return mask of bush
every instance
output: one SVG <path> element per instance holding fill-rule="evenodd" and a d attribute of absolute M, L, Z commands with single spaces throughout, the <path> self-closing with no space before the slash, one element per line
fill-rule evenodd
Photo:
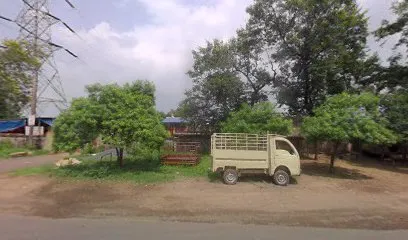
<path fill-rule="evenodd" d="M 93 144 L 88 143 L 87 144 L 86 143 L 82 149 L 81 153 L 84 154 L 91 154 L 95 153 L 95 150 L 93 146 L 91 145 Z"/>
<path fill-rule="evenodd" d="M 52 176 L 85 179 L 117 180 L 122 181 L 132 181 L 138 183 L 149 183 L 171 181 L 181 177 L 208 177 L 212 180 L 214 177 L 208 173 L 208 169 L 210 166 L 210 156 L 203 156 L 200 163 L 196 166 L 162 166 L 158 160 L 156 162 L 154 154 L 151 154 L 150 159 L 127 159 L 122 169 L 113 161 L 94 161 L 96 160 L 83 161 L 81 165 L 63 167 L 51 170 Z"/>
<path fill-rule="evenodd" d="M 9 140 L 8 139 L 0 141 L 0 150 L 8 149 L 13 148 L 14 148 L 14 144 Z"/>

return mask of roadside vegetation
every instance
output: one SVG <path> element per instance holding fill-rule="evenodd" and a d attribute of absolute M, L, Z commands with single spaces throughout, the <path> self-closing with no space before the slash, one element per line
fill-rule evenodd
<path fill-rule="evenodd" d="M 404 149 L 403 158 L 407 161 L 408 143 L 408 125 L 405 115 L 408 108 L 408 65 L 405 51 L 394 52 L 386 64 L 370 50 L 367 41 L 372 34 L 380 42 L 396 35 L 400 39 L 393 50 L 401 50 L 408 46 L 408 1 L 396 1 L 391 7 L 397 18 L 392 22 L 384 21 L 380 28 L 370 34 L 369 19 L 356 1 L 348 0 L 298 0 L 294 1 L 278 0 L 255 0 L 247 9 L 248 19 L 244 27 L 237 29 L 236 34 L 227 40 L 214 39 L 192 51 L 193 64 L 187 73 L 193 85 L 185 94 L 177 109 L 169 112 L 186 120 L 192 133 L 238 132 L 264 134 L 268 133 L 289 134 L 301 131 L 300 135 L 316 145 L 329 142 L 332 149 L 329 171 L 334 173 L 334 161 L 340 145 L 355 141 L 376 146 L 383 149 L 398 144 L 400 149 Z M 156 156 L 160 154 L 160 148 L 169 135 L 162 123 L 163 114 L 156 110 L 155 86 L 152 82 L 139 80 L 132 83 L 103 85 L 95 84 L 86 87 L 87 95 L 73 100 L 71 106 L 59 115 L 53 126 L 55 150 L 71 152 L 90 147 L 97 138 L 104 144 L 116 148 L 117 166 L 110 162 L 84 162 L 81 166 L 64 168 L 53 172 L 57 175 L 73 177 L 102 178 L 128 178 L 127 174 L 137 168 L 138 177 L 145 171 L 149 170 L 148 179 L 153 173 L 160 175 L 151 178 L 171 178 L 173 168 L 160 166 L 159 161 L 136 160 L 146 152 Z M 28 99 L 17 101 L 26 88 L 27 76 L 21 76 L 14 69 L 26 69 L 25 65 L 36 64 L 19 48 L 18 43 L 6 42 L 7 49 L 0 51 L 0 72 L 8 84 L 6 89 L 21 89 L 0 92 L 0 102 L 13 103 L 3 109 L 18 109 L 12 114 L 0 112 L 0 116 L 15 116 Z M 20 66 L 9 68 L 9 62 L 16 58 L 10 56 L 20 56 L 12 65 Z"/>
<path fill-rule="evenodd" d="M 127 160 L 121 168 L 115 161 L 107 161 L 85 160 L 79 165 L 75 166 L 69 166 L 57 168 L 53 165 L 47 165 L 39 167 L 35 167 L 16 170 L 13 174 L 18 176 L 43 175 L 60 178 L 74 179 L 97 180 L 126 181 L 141 184 L 167 182 L 185 178 L 192 178 L 209 177 L 211 181 L 217 177 L 209 173 L 208 169 L 210 168 L 210 156 L 206 155 L 201 158 L 200 163 L 196 166 L 167 166 L 161 165 L 157 159 L 149 159 L 145 160 L 137 159 L 125 159 Z"/>
<path fill-rule="evenodd" d="M 49 151 L 48 150 L 40 149 L 34 149 L 27 147 L 14 147 L 12 143 L 11 142 L 3 141 L 1 142 L 0 143 L 0 160 L 3 159 L 10 158 L 10 154 L 16 153 L 19 152 L 25 152 L 30 153 L 30 156 L 44 155 L 49 153 Z"/>

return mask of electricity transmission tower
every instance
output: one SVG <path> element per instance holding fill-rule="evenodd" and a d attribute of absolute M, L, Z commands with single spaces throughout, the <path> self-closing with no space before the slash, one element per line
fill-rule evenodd
<path fill-rule="evenodd" d="M 14 20 L 0 16 L 4 20 L 10 21 L 16 23 L 20 29 L 18 38 L 26 44 L 28 53 L 39 61 L 39 66 L 32 71 L 32 84 L 30 110 L 28 125 L 29 125 L 29 143 L 33 144 L 33 131 L 39 105 L 43 103 L 52 103 L 60 110 L 67 107 L 67 101 L 59 75 L 58 69 L 55 63 L 54 56 L 55 51 L 62 49 L 77 59 L 77 56 L 67 49 L 52 42 L 51 30 L 52 26 L 58 23 L 62 24 L 70 31 L 74 33 L 73 29 L 59 18 L 51 14 L 49 8 L 49 0 L 22 0 L 24 4 L 16 20 Z M 71 8 L 75 8 L 69 0 L 64 0 Z"/>

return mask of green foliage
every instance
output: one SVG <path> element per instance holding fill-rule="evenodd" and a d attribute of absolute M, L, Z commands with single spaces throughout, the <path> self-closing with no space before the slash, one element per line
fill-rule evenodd
<path fill-rule="evenodd" d="M 319 140 L 324 140 L 336 142 L 344 142 L 356 139 L 366 143 L 377 144 L 392 144 L 396 142 L 396 137 L 393 132 L 386 128 L 386 121 L 381 116 L 379 109 L 379 97 L 369 93 L 365 93 L 358 95 L 353 95 L 344 93 L 332 97 L 314 111 L 314 117 L 305 117 L 302 127 L 302 133 L 308 138 Z"/>
<path fill-rule="evenodd" d="M 31 149 L 27 147 L 15 147 L 13 143 L 11 141 L 3 140 L 0 143 L 0 159 L 5 159 L 10 157 L 9 155 L 13 153 L 20 152 L 31 152 L 33 156 L 49 154 L 49 151 L 41 149 Z"/>
<path fill-rule="evenodd" d="M 31 71 L 39 65 L 38 61 L 30 56 L 24 49 L 24 43 L 20 43 L 15 41 L 6 41 L 2 43 L 6 48 L 4 49 L 0 48 L 0 119 L 7 119 L 20 117 L 21 110 L 26 106 L 30 98 L 30 93 L 31 81 L 30 77 Z"/>
<path fill-rule="evenodd" d="M 359 140 L 366 143 L 373 144 L 383 144 L 388 145 L 396 142 L 397 138 L 393 132 L 386 128 L 387 124 L 385 120 L 381 116 L 379 109 L 379 104 L 380 98 L 370 93 L 365 93 L 358 95 L 353 95 L 344 93 L 329 98 L 326 102 L 319 107 L 315 109 L 313 117 L 306 117 L 301 128 L 302 132 L 309 140 L 316 141 L 329 141 L 333 143 L 333 149 L 331 157 L 330 172 L 334 172 L 334 162 L 338 147 L 341 142 L 348 142 L 352 140 Z"/>
<path fill-rule="evenodd" d="M 50 175 L 53 170 L 55 167 L 52 165 L 45 165 L 37 167 L 22 168 L 18 169 L 13 172 L 12 171 L 12 175 L 17 176 L 26 176 L 45 175 Z"/>
<path fill-rule="evenodd" d="M 244 104 L 240 110 L 231 113 L 227 120 L 222 124 L 222 132 L 237 133 L 267 134 L 266 133 L 287 135 L 291 133 L 293 126 L 292 121 L 284 118 L 281 114 L 277 112 L 274 106 L 269 102 L 263 102 L 254 105 L 252 107 L 246 104 Z"/>
<path fill-rule="evenodd" d="M 193 51 L 194 61 L 193 70 L 189 71 L 189 75 L 193 80 L 193 87 L 185 93 L 186 97 L 180 104 L 176 112 L 188 121 L 193 131 L 208 132 L 210 133 L 219 130 L 219 123 L 226 119 L 230 111 L 236 110 L 245 100 L 244 84 L 233 71 L 229 62 L 231 59 L 223 55 L 229 53 L 228 46 L 220 41 L 215 41 L 212 43 L 207 43 L 207 47 L 201 48 L 197 51 Z"/>
<path fill-rule="evenodd" d="M 229 113 L 236 110 L 244 103 L 248 103 L 252 105 L 258 102 L 268 100 L 266 88 L 271 85 L 273 77 L 269 73 L 263 66 L 262 62 L 261 53 L 255 48 L 249 44 L 245 31 L 240 31 L 240 34 L 235 38 L 227 42 L 216 40 L 208 42 L 206 46 L 193 51 L 194 64 L 192 68 L 188 73 L 193 81 L 193 85 L 192 89 L 186 92 L 186 96 L 180 105 L 177 112 L 181 116 L 188 120 L 192 128 L 202 132 L 210 132 L 219 131 L 220 127 L 220 122 L 225 120 Z"/>
<path fill-rule="evenodd" d="M 396 46 L 402 45 L 406 45 L 408 42 L 408 2 L 407 0 L 403 0 L 401 1 L 397 1 L 393 3 L 392 9 L 395 15 L 397 15 L 397 19 L 393 22 L 392 23 L 387 20 L 384 20 L 381 27 L 375 32 L 377 38 L 382 39 L 386 37 L 400 33 L 401 33 L 401 36 L 399 41 Z"/>
<path fill-rule="evenodd" d="M 388 67 L 384 67 L 380 73 L 380 78 L 375 81 L 374 83 L 378 90 L 379 91 L 386 89 L 389 91 L 397 91 L 402 88 L 406 90 L 408 89 L 408 69 L 406 59 L 406 55 L 404 56 L 400 53 L 406 50 L 402 49 L 398 53 L 390 58 Z M 396 45 L 394 50 L 401 46 L 406 48 L 408 45 L 408 0 L 404 0 L 400 1 L 395 1 L 392 7 L 393 12 L 398 17 L 392 22 L 384 20 L 382 25 L 375 33 L 378 40 L 382 40 L 394 35 L 399 34 L 399 40 Z"/>
<path fill-rule="evenodd" d="M 53 146 L 56 151 L 67 151 L 72 152 L 79 148 L 83 148 L 86 144 L 91 142 L 98 137 L 102 117 L 101 110 L 102 112 L 101 106 L 94 103 L 88 98 L 78 98 L 73 100 L 70 108 L 60 114 L 55 121 L 53 126 L 54 136 Z"/>
<path fill-rule="evenodd" d="M 336 94 L 346 91 L 354 90 L 355 85 L 367 80 L 376 71 L 371 65 L 377 64 L 378 58 L 367 58 L 366 48 L 366 39 L 368 34 L 367 25 L 367 18 L 354 0 L 277 0 L 273 1 L 267 0 L 257 0 L 247 10 L 250 16 L 246 29 L 251 40 L 247 40 L 253 44 L 263 43 L 264 55 L 270 56 L 269 62 L 272 70 L 274 65 L 278 70 L 279 75 L 274 78 L 274 85 L 277 89 L 277 99 L 279 104 L 287 105 L 291 115 L 310 115 L 315 107 L 321 104 L 328 94 Z"/>
<path fill-rule="evenodd" d="M 96 150 L 91 143 L 86 143 L 83 148 L 81 152 L 81 154 L 92 154 L 96 152 Z"/>
<path fill-rule="evenodd" d="M 202 156 L 200 163 L 196 166 L 163 166 L 156 162 L 150 160 L 155 157 L 152 156 L 147 159 L 128 159 L 123 168 L 121 168 L 113 162 L 107 161 L 85 161 L 76 166 L 69 166 L 61 168 L 55 168 L 52 166 L 46 166 L 38 168 L 28 168 L 15 171 L 14 174 L 19 175 L 28 175 L 45 174 L 57 177 L 80 179 L 93 179 L 119 181 L 129 181 L 141 184 L 163 182 L 173 181 L 182 178 L 213 177 L 208 175 L 208 170 L 211 164 L 211 160 L 210 156 Z"/>
<path fill-rule="evenodd" d="M 389 129 L 393 130 L 399 137 L 399 141 L 406 142 L 408 141 L 408 120 L 407 116 L 408 110 L 408 93 L 405 91 L 400 91 L 393 94 L 388 94 L 384 96 L 381 102 L 382 109 L 384 116 L 388 121 L 388 125 Z"/>
<path fill-rule="evenodd" d="M 115 84 L 105 85 L 96 84 L 87 87 L 88 97 L 76 99 L 68 110 L 62 113 L 57 119 L 54 125 L 55 137 L 55 141 L 54 145 L 57 150 L 65 150 L 72 151 L 78 148 L 84 147 L 86 143 L 91 143 L 97 136 L 101 136 L 104 143 L 115 147 L 120 151 L 119 155 L 126 149 L 130 149 L 136 146 L 141 145 L 152 150 L 159 149 L 163 142 L 167 136 L 167 132 L 161 122 L 161 114 L 155 110 L 154 97 L 154 87 L 151 83 L 144 81 L 137 81 L 133 83 L 120 86 Z M 122 156 L 118 156 L 118 160 L 122 165 Z"/>
<path fill-rule="evenodd" d="M 14 147 L 13 143 L 9 140 L 4 140 L 0 141 L 0 150 L 2 150 L 9 149 Z"/>

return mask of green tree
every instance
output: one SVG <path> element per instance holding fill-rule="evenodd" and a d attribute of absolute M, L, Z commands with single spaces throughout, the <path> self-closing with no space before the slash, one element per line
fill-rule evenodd
<path fill-rule="evenodd" d="M 268 94 L 267 87 L 272 85 L 273 81 L 276 76 L 276 72 L 272 70 L 273 74 L 270 74 L 266 67 L 266 64 L 262 56 L 262 52 L 258 45 L 249 37 L 249 33 L 243 29 L 236 32 L 238 36 L 227 41 L 221 41 L 216 39 L 211 42 L 207 42 L 206 46 L 193 51 L 194 62 L 193 67 L 188 74 L 195 84 L 209 80 L 214 76 L 226 75 L 230 77 L 235 77 L 241 81 L 245 91 L 244 93 L 249 104 L 253 105 L 258 102 L 268 100 Z"/>
<path fill-rule="evenodd" d="M 24 43 L 20 43 L 16 41 L 6 41 L 2 44 L 4 48 L 0 48 L 0 119 L 15 118 L 19 117 L 22 109 L 26 106 L 30 98 L 31 82 L 31 74 L 30 74 L 35 67 L 39 66 L 39 62 L 34 58 L 31 57 L 24 49 Z"/>
<path fill-rule="evenodd" d="M 231 133 L 242 133 L 261 134 L 265 134 L 269 133 L 274 134 L 279 134 L 286 135 L 291 133 L 293 126 L 292 121 L 284 118 L 281 114 L 277 112 L 274 106 L 269 102 L 262 102 L 256 104 L 253 106 L 249 106 L 248 104 L 244 104 L 241 109 L 235 112 L 232 112 L 226 121 L 222 123 L 222 132 Z"/>
<path fill-rule="evenodd" d="M 397 134 L 399 143 L 403 146 L 404 159 L 408 158 L 407 157 L 408 131 L 408 120 L 406 116 L 408 109 L 408 93 L 405 91 L 399 91 L 392 94 L 388 94 L 384 96 L 381 102 L 382 110 L 384 116 L 388 121 L 388 128 L 392 130 Z"/>
<path fill-rule="evenodd" d="M 306 137 L 314 140 L 329 141 L 332 143 L 333 147 L 330 164 L 330 172 L 334 173 L 334 163 L 339 145 L 343 142 L 348 142 L 352 140 L 359 140 L 366 143 L 375 144 L 390 144 L 395 143 L 397 139 L 394 133 L 390 130 L 386 128 L 386 121 L 381 116 L 379 109 L 379 104 L 380 98 L 370 93 L 365 93 L 358 95 L 353 95 L 344 93 L 329 98 L 325 103 L 315 109 L 313 117 L 306 117 L 302 125 L 302 132 Z"/>
<path fill-rule="evenodd" d="M 57 117 L 53 126 L 54 136 L 53 146 L 56 151 L 67 151 L 72 152 L 80 148 L 83 148 L 86 144 L 90 143 L 97 138 L 100 133 L 99 130 L 101 128 L 100 124 L 102 120 L 102 109 L 100 105 L 97 105 L 87 97 L 81 97 L 73 100 L 70 108 L 64 111 Z"/>
<path fill-rule="evenodd" d="M 270 95 L 278 77 L 278 74 L 272 63 L 270 63 L 264 53 L 262 42 L 253 39 L 251 33 L 245 29 L 238 29 L 236 37 L 231 39 L 229 43 L 233 57 L 233 69 L 243 80 L 246 88 L 248 103 L 251 106 L 259 102 L 268 101 L 268 96 Z"/>
<path fill-rule="evenodd" d="M 375 32 L 376 36 L 381 39 L 400 33 L 401 35 L 399 40 L 396 46 L 404 45 L 408 45 L 408 0 L 404 0 L 400 1 L 395 1 L 392 6 L 392 9 L 395 15 L 397 15 L 397 19 L 391 23 L 387 20 L 383 20 L 382 26 Z"/>
<path fill-rule="evenodd" d="M 81 147 L 95 139 L 97 136 L 101 136 L 103 143 L 115 146 L 117 153 L 118 164 L 122 167 L 124 163 L 123 158 L 124 149 L 141 148 L 153 150 L 158 150 L 167 136 L 167 132 L 161 122 L 161 114 L 155 109 L 154 98 L 154 86 L 149 82 L 136 81 L 136 82 L 122 86 L 115 84 L 105 85 L 95 84 L 87 87 L 88 97 L 74 100 L 72 106 L 58 117 L 54 126 L 55 132 L 55 141 L 54 145 L 57 150 L 71 150 Z"/>
<path fill-rule="evenodd" d="M 390 91 L 397 91 L 403 87 L 406 91 L 408 88 L 408 68 L 406 60 L 406 57 L 401 54 L 402 51 L 389 58 L 389 67 L 384 67 L 381 76 L 375 83 L 379 91 L 386 89 Z M 378 40 L 383 40 L 391 36 L 398 34 L 400 34 L 399 40 L 393 49 L 396 50 L 400 47 L 408 47 L 408 1 L 406 0 L 402 1 L 397 1 L 392 5 L 392 9 L 394 13 L 397 17 L 395 21 L 391 22 L 384 20 L 382 25 L 375 33 Z"/>
<path fill-rule="evenodd" d="M 364 12 L 360 10 L 356 2 L 352 0 L 256 0 L 247 10 L 250 18 L 245 28 L 254 43 L 263 43 L 264 55 L 269 56 L 270 64 L 275 64 L 280 76 L 276 77 L 274 85 L 277 89 L 277 99 L 279 104 L 286 105 L 291 115 L 309 115 L 313 113 L 313 109 L 324 101 L 326 96 L 352 90 L 372 75 L 371 67 L 366 65 L 379 60 L 375 57 L 367 57 L 366 40 L 368 34 L 367 25 L 367 19 Z"/>
<path fill-rule="evenodd" d="M 244 102 L 243 97 L 243 87 L 242 82 L 233 75 L 221 74 L 213 77 L 199 84 L 194 85 L 192 89 L 187 91 L 185 99 L 180 104 L 176 112 L 180 114 L 180 116 L 187 120 L 193 131 L 204 132 L 209 134 L 219 130 L 220 126 L 219 125 L 221 121 L 225 120 L 229 113 L 239 108 L 240 105 Z"/>
<path fill-rule="evenodd" d="M 244 102 L 253 105 L 258 102 L 268 100 L 268 92 L 267 88 L 272 85 L 276 72 L 272 74 L 269 73 L 263 63 L 263 59 L 259 50 L 250 40 L 244 30 L 239 30 L 237 36 L 229 41 L 225 42 L 218 40 L 207 42 L 206 46 L 193 51 L 194 63 L 192 69 L 187 73 L 193 82 L 193 87 L 185 93 L 185 98 L 180 105 L 178 111 L 190 124 L 192 128 L 210 133 L 220 129 L 220 122 L 225 120 L 229 113 L 238 109 Z"/>

